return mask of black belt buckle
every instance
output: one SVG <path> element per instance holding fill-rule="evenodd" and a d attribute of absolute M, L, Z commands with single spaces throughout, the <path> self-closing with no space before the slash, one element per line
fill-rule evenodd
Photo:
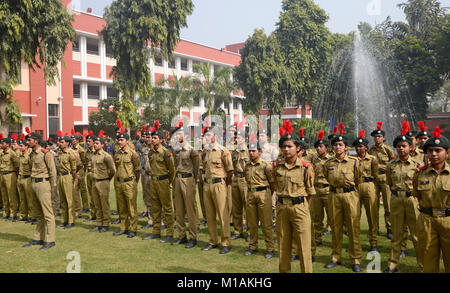
<path fill-rule="evenodd" d="M 234 175 L 239 178 L 242 178 L 246 175 L 244 173 L 236 172 L 235 171 Z"/>
<path fill-rule="evenodd" d="M 193 176 L 192 173 L 177 173 L 177 177 L 180 178 L 189 178 Z"/>
<path fill-rule="evenodd" d="M 201 174 L 206 174 L 206 170 L 201 170 Z"/>
<path fill-rule="evenodd" d="M 49 181 L 49 178 L 33 178 L 35 182 L 35 183 L 39 183 L 45 181 L 43 180 L 48 181 Z"/>
<path fill-rule="evenodd" d="M 12 173 L 15 171 L 5 171 L 0 173 L 3 175 L 7 175 Z"/>
<path fill-rule="evenodd" d="M 283 201 L 287 199 L 291 201 L 293 205 L 300 204 L 304 202 L 304 197 L 302 196 L 298 197 L 279 197 L 278 200 L 282 205 L 283 203 Z"/>
<path fill-rule="evenodd" d="M 387 172 L 383 169 L 379 169 L 378 172 L 378 174 L 384 174 Z"/>
<path fill-rule="evenodd" d="M 263 191 L 267 189 L 269 187 L 265 186 L 264 187 L 248 188 L 249 191 L 254 192 Z"/>
<path fill-rule="evenodd" d="M 124 179 L 117 177 L 119 178 L 117 178 L 119 182 L 123 182 L 123 183 L 132 181 L 134 178 L 135 177 L 124 178 Z"/>
<path fill-rule="evenodd" d="M 370 182 L 374 181 L 374 179 L 370 177 L 364 177 L 364 182 Z"/>
<path fill-rule="evenodd" d="M 103 181 L 109 180 L 109 178 L 99 179 L 95 179 L 94 177 L 94 181 L 98 182 Z"/>
<path fill-rule="evenodd" d="M 317 188 L 324 188 L 329 187 L 329 184 L 325 184 L 319 183 L 315 186 L 317 186 Z"/>
<path fill-rule="evenodd" d="M 21 178 L 26 179 L 31 177 L 31 175 L 21 175 Z"/>
<path fill-rule="evenodd" d="M 67 172 L 62 172 L 61 171 L 60 176 L 64 176 L 69 174 L 69 172 L 65 171 Z"/>
<path fill-rule="evenodd" d="M 222 178 L 215 178 L 209 179 L 205 178 L 204 181 L 206 183 L 211 183 L 209 184 L 216 183 L 220 183 L 222 180 Z"/>

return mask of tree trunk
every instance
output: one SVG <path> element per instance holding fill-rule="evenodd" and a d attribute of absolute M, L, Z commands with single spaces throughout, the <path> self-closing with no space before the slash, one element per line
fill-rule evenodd
<path fill-rule="evenodd" d="M 9 131 L 9 123 L 7 120 L 6 110 L 7 106 L 7 96 L 1 95 L 0 93 L 0 133 L 2 133 L 5 137 L 8 135 Z M 5 82 L 6 80 L 6 72 L 4 68 L 0 62 L 0 82 Z"/>
<path fill-rule="evenodd" d="M 301 117 L 302 119 L 306 118 L 306 99 L 301 99 Z"/>

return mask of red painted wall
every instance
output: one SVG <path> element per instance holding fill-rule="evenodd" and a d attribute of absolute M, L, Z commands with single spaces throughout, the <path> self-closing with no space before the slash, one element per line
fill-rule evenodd
<path fill-rule="evenodd" d="M 43 130 L 43 137 L 46 138 L 48 133 L 46 131 L 47 127 L 47 123 L 46 119 L 47 115 L 46 102 L 47 104 L 46 95 L 46 85 L 44 77 L 44 72 L 41 70 L 35 70 L 37 71 L 30 70 L 30 92 L 31 104 L 30 102 L 31 109 L 31 113 L 38 116 L 31 118 L 31 131 L 39 130 Z M 38 102 L 35 101 L 40 97 L 43 98 Z"/>

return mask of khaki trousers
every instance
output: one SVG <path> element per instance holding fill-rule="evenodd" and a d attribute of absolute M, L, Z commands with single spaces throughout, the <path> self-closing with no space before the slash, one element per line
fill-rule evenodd
<path fill-rule="evenodd" d="M 70 173 L 69 175 L 61 176 L 61 174 L 58 178 L 58 189 L 60 197 L 61 205 L 61 212 L 63 220 L 63 223 L 67 223 L 70 224 L 74 223 L 75 219 L 75 210 L 73 194 L 73 177 Z"/>
<path fill-rule="evenodd" d="M 89 200 L 90 217 L 91 219 L 96 218 L 96 212 L 97 206 L 93 198 L 92 190 L 93 186 L 93 176 L 92 172 L 87 172 L 86 177 L 86 182 L 87 192 Z"/>
<path fill-rule="evenodd" d="M 94 201 L 95 209 L 96 213 L 94 217 L 95 217 L 97 222 L 97 226 L 106 227 L 110 225 L 110 209 L 109 200 L 110 184 L 110 180 L 98 181 L 92 178 L 91 179 L 92 184 L 91 188 L 92 192 L 91 194 Z"/>
<path fill-rule="evenodd" d="M 248 191 L 247 196 L 247 205 L 246 209 L 247 213 L 247 219 L 248 231 L 250 235 L 250 243 L 249 247 L 254 250 L 258 249 L 258 223 L 261 222 L 261 228 L 263 233 L 267 251 L 274 251 L 274 237 L 273 233 L 272 208 L 272 204 L 271 193 L 270 189 L 265 189 L 267 190 L 251 192 L 253 191 Z"/>
<path fill-rule="evenodd" d="M 208 183 L 204 182 L 203 187 L 203 192 L 206 212 L 207 216 L 208 230 L 210 237 L 209 244 L 214 245 L 218 245 L 217 218 L 218 215 L 221 228 L 221 242 L 222 246 L 230 246 L 230 225 L 229 210 L 228 190 L 230 190 L 223 179 L 220 183 Z"/>
<path fill-rule="evenodd" d="M 232 184 L 232 219 L 234 226 L 234 234 L 243 234 L 243 227 L 245 220 L 245 215 L 247 196 L 248 186 L 247 188 L 247 183 L 244 177 L 240 178 L 233 175 Z M 248 231 L 248 226 L 247 229 Z"/>
<path fill-rule="evenodd" d="M 55 242 L 56 237 L 55 232 L 55 217 L 53 213 L 51 198 L 51 187 L 49 182 L 45 181 L 37 183 L 32 179 L 31 187 L 33 204 L 36 208 L 36 214 L 37 224 L 33 239 L 38 241 L 42 240 L 45 242 Z"/>
<path fill-rule="evenodd" d="M 391 211 L 390 204 L 391 194 L 390 187 L 384 182 L 376 182 L 375 185 L 376 189 L 377 201 L 377 210 L 376 214 L 379 215 L 380 197 L 382 197 L 383 201 L 384 213 L 385 225 L 386 229 L 391 229 L 390 214 L 390 209 Z M 379 218 L 377 218 L 377 227 L 380 227 L 379 222 Z"/>
<path fill-rule="evenodd" d="M 206 211 L 204 202 L 203 191 L 203 178 L 200 178 L 199 183 L 198 181 L 198 186 L 197 186 L 199 198 L 201 209 L 202 214 L 202 218 L 206 220 Z"/>
<path fill-rule="evenodd" d="M 316 188 L 316 195 L 311 197 L 311 208 L 313 216 L 312 219 L 314 228 L 314 232 L 313 236 L 314 240 L 318 242 L 322 242 L 322 232 L 324 228 L 323 222 L 325 217 L 325 212 L 327 217 L 327 226 L 331 226 L 328 204 L 329 191 L 328 188 L 324 188 L 325 192 L 320 192 L 321 190 L 320 188 Z"/>
<path fill-rule="evenodd" d="M 377 200 L 375 184 L 372 182 L 363 182 L 358 187 L 358 191 L 360 199 L 360 209 L 363 204 L 365 210 L 369 228 L 369 242 L 371 247 L 375 246 L 377 245 L 378 231 L 378 204 L 379 201 Z"/>
<path fill-rule="evenodd" d="M 142 192 L 143 200 L 144 206 L 143 204 L 144 209 L 148 214 L 148 221 L 151 225 L 153 222 L 153 214 L 151 197 L 150 188 L 150 181 L 151 177 L 143 172 L 141 176 Z"/>
<path fill-rule="evenodd" d="M 3 175 L 0 175 L 0 187 L 1 191 L 4 210 L 4 217 L 17 217 L 17 211 L 19 207 L 19 200 L 16 187 L 17 183 L 17 177 L 15 172 Z"/>
<path fill-rule="evenodd" d="M 137 230 L 138 215 L 137 214 L 137 201 L 135 189 L 138 187 L 134 178 L 132 181 L 126 182 L 120 182 L 116 180 L 115 187 L 116 197 L 118 201 L 119 213 L 119 217 L 121 221 L 120 226 L 120 230 L 124 230 L 130 232 L 136 232 Z"/>
<path fill-rule="evenodd" d="M 31 177 L 25 178 L 22 177 L 24 176 L 19 176 L 17 183 L 17 187 L 19 195 L 20 201 L 20 218 L 23 219 L 33 218 L 33 214 L 31 211 L 32 207 L 31 200 Z"/>
<path fill-rule="evenodd" d="M 190 239 L 197 239 L 198 216 L 197 216 L 195 196 L 196 192 L 195 177 L 183 178 L 176 177 L 174 181 L 174 188 L 173 192 L 175 201 L 176 211 L 176 220 L 180 239 L 186 237 L 186 230 L 185 217 L 187 214 L 189 226 L 188 230 Z"/>
<path fill-rule="evenodd" d="M 150 190 L 152 203 L 153 215 L 153 227 L 152 234 L 160 234 L 161 232 L 162 210 L 164 213 L 164 217 L 166 228 L 166 236 L 173 236 L 174 232 L 174 215 L 171 196 L 169 180 L 165 179 L 163 180 L 150 180 Z M 182 220 L 184 221 L 184 216 Z"/>

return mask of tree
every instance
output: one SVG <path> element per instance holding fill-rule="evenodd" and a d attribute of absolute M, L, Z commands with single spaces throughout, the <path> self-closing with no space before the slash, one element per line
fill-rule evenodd
<path fill-rule="evenodd" d="M 107 99 L 100 100 L 98 106 L 98 112 L 92 112 L 89 117 L 89 126 L 92 131 L 96 134 L 98 134 L 100 130 L 104 130 L 106 134 L 112 137 L 115 137 L 115 130 L 117 126 L 116 122 L 118 118 L 118 113 L 121 107 L 121 103 L 120 103 L 119 99 L 113 98 L 105 98 Z"/>
<path fill-rule="evenodd" d="M 151 73 L 147 64 L 150 56 L 149 47 L 153 53 L 158 49 L 162 57 L 168 60 L 172 57 L 173 51 L 179 39 L 180 29 L 187 26 L 186 18 L 193 12 L 193 4 L 191 0 L 154 1 L 150 0 L 120 0 L 112 3 L 105 11 L 104 17 L 106 21 L 106 26 L 102 32 L 106 44 L 111 50 L 112 55 L 116 60 L 116 64 L 113 68 L 111 73 L 113 77 L 114 86 L 121 94 L 121 106 L 118 116 L 126 126 L 137 126 L 139 118 L 133 101 L 137 94 L 141 97 L 149 97 L 151 92 Z"/>
<path fill-rule="evenodd" d="M 55 84 L 55 78 L 59 78 L 58 73 L 58 65 L 62 58 L 68 42 L 74 40 L 75 32 L 71 24 L 73 19 L 60 0 L 2 0 L 0 4 L 0 115 L 1 122 L 0 132 L 7 133 L 10 125 L 22 122 L 20 110 L 16 102 L 11 99 L 13 85 L 17 85 L 20 71 L 19 65 L 22 60 L 29 66 L 33 68 L 43 68 L 46 82 L 51 85 Z"/>
<path fill-rule="evenodd" d="M 275 34 L 280 43 L 281 49 L 285 57 L 285 63 L 294 76 L 286 86 L 286 91 L 288 98 L 302 105 L 302 117 L 305 117 L 306 109 L 306 104 L 313 105 L 318 99 L 323 82 L 325 72 L 331 50 L 330 41 L 330 33 L 325 24 L 328 18 L 324 10 L 310 0 L 282 0 L 282 10 Z"/>
<path fill-rule="evenodd" d="M 285 59 L 281 52 L 280 45 L 274 35 L 267 37 L 263 30 L 255 29 L 254 33 L 246 40 L 245 45 L 241 52 L 241 64 L 234 69 L 236 79 L 239 86 L 245 93 L 246 97 L 242 102 L 244 112 L 252 114 L 256 114 L 262 107 L 264 103 L 269 111 L 269 115 L 282 115 L 283 109 L 285 102 L 285 88 L 287 84 L 293 82 L 288 79 L 292 77 L 284 63 Z"/>

